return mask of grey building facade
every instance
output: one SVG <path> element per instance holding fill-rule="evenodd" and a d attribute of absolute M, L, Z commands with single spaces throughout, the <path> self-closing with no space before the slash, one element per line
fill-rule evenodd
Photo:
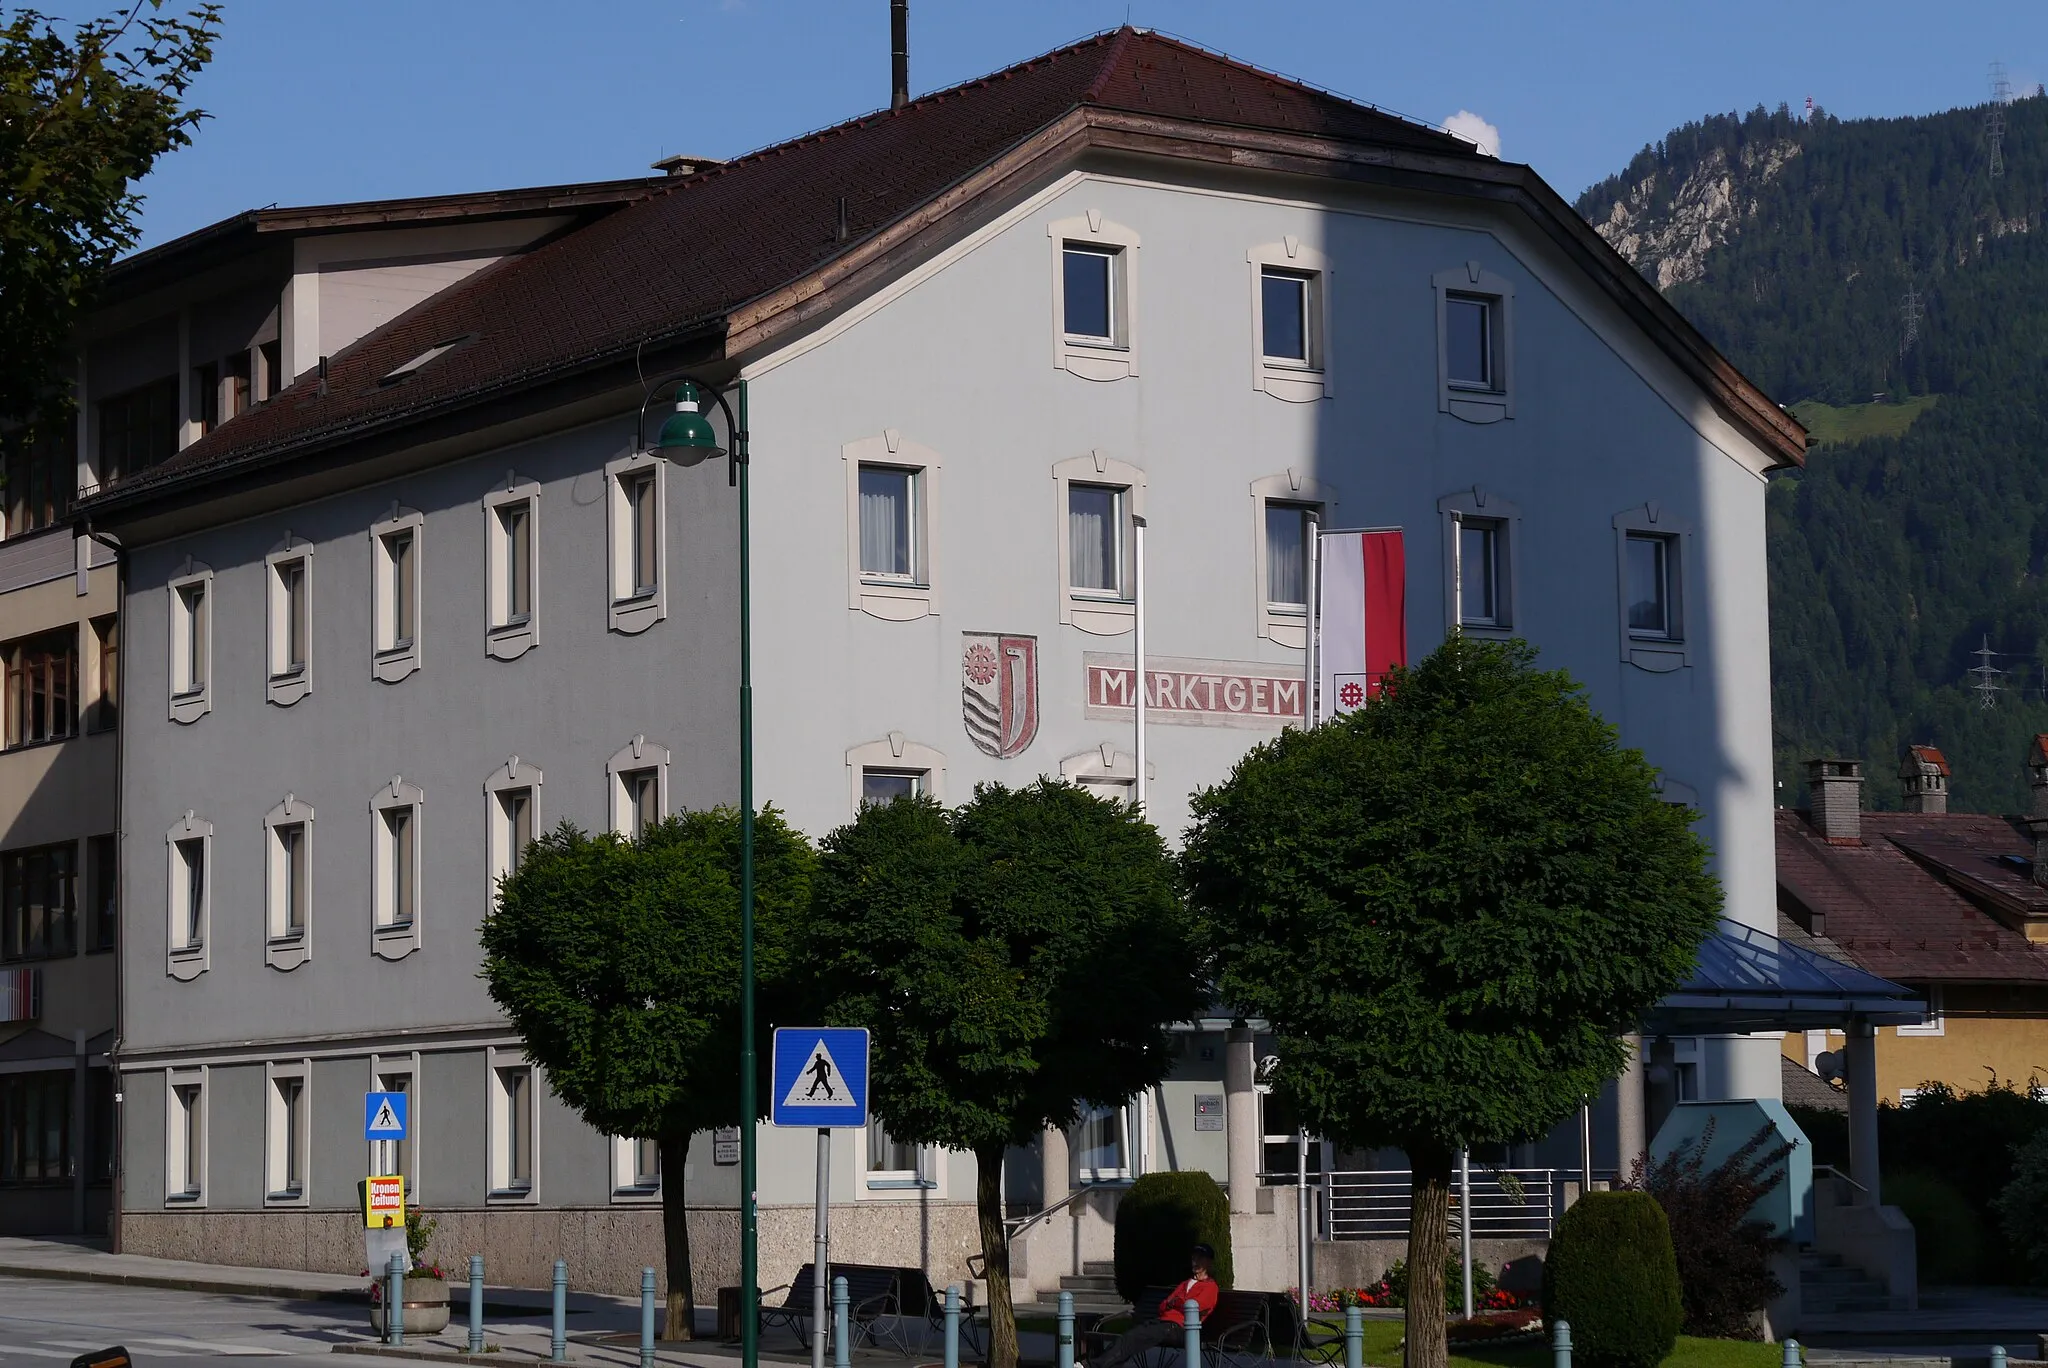
<path fill-rule="evenodd" d="M 1452 630 L 1525 636 L 1573 674 L 1702 818 L 1736 920 L 1775 927 L 1762 476 L 1799 458 L 1802 437 L 1522 166 L 1183 45 L 1127 28 L 964 87 L 699 173 L 435 293 L 300 378 L 272 405 L 85 506 L 126 549 L 122 1242 L 135 1251 L 307 1267 L 359 1267 L 353 1184 L 374 1167 L 402 1167 L 452 1255 L 481 1250 L 504 1279 L 537 1282 L 557 1254 L 622 1289 L 659 1258 L 658 1175 L 632 1141 L 594 1134 L 554 1101 L 477 980 L 477 930 L 512 844 L 560 820 L 609 829 L 736 796 L 736 511 L 720 472 L 670 468 L 632 449 L 640 377 L 685 365 L 744 391 L 753 455 L 757 795 L 819 838 L 869 800 L 916 788 L 945 800 L 1047 773 L 1124 794 L 1136 778 L 1131 669 L 1136 520 L 1148 528 L 1148 815 L 1174 837 L 1190 794 L 1300 713 L 1303 521 L 1404 530 L 1408 652 L 1419 657 Z M 1262 1137 L 1250 1037 L 1194 1022 L 1175 1078 L 1012 1165 L 1012 1202 L 1027 1207 L 1155 1166 L 1211 1168 L 1252 1230 Z M 906 1150 L 875 1128 L 836 1151 L 834 1225 L 845 1256 L 961 1275 L 974 1239 L 972 1159 Z M 763 1135 L 764 1281 L 783 1278 L 808 1256 L 810 1136 Z M 736 1182 L 705 1136 L 686 1169 L 702 1289 L 732 1279 Z M 1726 1040 L 1703 1048 L 1706 1095 L 1776 1096 L 1777 1042 Z M 1105 1238 L 1105 1205 L 1077 1204 L 1024 1258 L 1038 1286 Z M 416 1132 L 399 1153 L 372 1153 L 360 1138 L 361 1093 L 376 1085 L 412 1092 Z M 1229 1128 L 1198 1124 L 1225 1097 Z"/>

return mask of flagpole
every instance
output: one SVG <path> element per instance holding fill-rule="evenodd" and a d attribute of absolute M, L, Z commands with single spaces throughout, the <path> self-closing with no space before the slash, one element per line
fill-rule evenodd
<path fill-rule="evenodd" d="M 1320 579 L 1321 536 L 1319 514 L 1313 509 L 1306 515 L 1309 543 L 1307 559 L 1306 612 L 1306 636 L 1304 658 L 1303 714 L 1305 727 L 1312 727 L 1316 721 L 1315 701 L 1319 674 L 1318 594 Z"/>
<path fill-rule="evenodd" d="M 1145 599 L 1145 554 L 1147 523 L 1143 516 L 1133 516 L 1134 556 L 1134 669 L 1136 692 L 1134 712 L 1135 732 L 1134 806 L 1142 811 L 1146 798 L 1146 743 L 1145 726 L 1147 701 L 1146 674 Z"/>

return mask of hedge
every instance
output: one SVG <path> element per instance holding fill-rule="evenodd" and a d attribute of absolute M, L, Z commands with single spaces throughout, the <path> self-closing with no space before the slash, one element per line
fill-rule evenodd
<path fill-rule="evenodd" d="M 1205 1242 L 1216 1251 L 1211 1275 L 1226 1288 L 1233 1280 L 1228 1202 L 1221 1188 L 1206 1171 L 1157 1172 L 1141 1176 L 1121 1198 L 1115 1216 L 1115 1277 L 1118 1294 L 1134 1304 L 1147 1288 L 1171 1287 L 1189 1275 L 1191 1246 Z"/>
<path fill-rule="evenodd" d="M 1683 1320 L 1681 1287 L 1667 1218 L 1656 1200 L 1644 1191 L 1586 1193 L 1564 1214 L 1552 1239 L 1544 1271 L 1543 1299 L 1546 1328 L 1561 1319 L 1570 1323 L 1575 1361 L 1587 1368 L 1654 1368 L 1674 1350 Z"/>

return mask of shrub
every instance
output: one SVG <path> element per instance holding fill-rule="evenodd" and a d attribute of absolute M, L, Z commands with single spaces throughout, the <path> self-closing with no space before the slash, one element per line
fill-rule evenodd
<path fill-rule="evenodd" d="M 1444 1300 L 1446 1308 L 1454 1315 L 1462 1313 L 1463 1297 L 1463 1277 L 1461 1256 L 1454 1250 L 1446 1258 L 1443 1273 Z M 1391 1297 L 1389 1305 L 1405 1307 L 1408 1299 L 1409 1273 L 1405 1260 L 1396 1259 L 1389 1266 L 1382 1281 Z M 1496 1287 L 1495 1278 L 1482 1262 L 1475 1259 L 1473 1265 L 1473 1283 L 1475 1307 L 1483 1307 Z"/>
<path fill-rule="evenodd" d="M 1189 1249 L 1197 1243 L 1208 1243 L 1216 1252 L 1211 1274 L 1226 1288 L 1233 1278 L 1228 1201 L 1219 1186 L 1205 1171 L 1156 1172 L 1141 1176 L 1121 1198 L 1115 1216 L 1115 1278 L 1119 1296 L 1134 1303 L 1146 1288 L 1175 1285 L 1189 1274 Z"/>
<path fill-rule="evenodd" d="M 2002 1220 L 2002 1195 L 2017 1177 L 2016 1156 L 2048 1127 L 2048 1101 L 2034 1082 L 2024 1089 L 1994 1080 L 1979 1092 L 1959 1093 L 1940 1083 L 1923 1084 L 1907 1106 L 1879 1108 L 1880 1152 L 1886 1172 L 1883 1182 L 1888 1190 L 1892 1174 L 1920 1174 L 1940 1178 L 1959 1193 L 1982 1224 L 1984 1239 L 1978 1267 L 1988 1270 L 2033 1263 L 2011 1225 Z"/>
<path fill-rule="evenodd" d="M 1787 1290 L 1770 1272 L 1770 1258 L 1787 1243 L 1763 1221 L 1750 1217 L 1758 1201 L 1785 1181 L 1784 1162 L 1794 1147 L 1764 1126 L 1716 1169 L 1705 1170 L 1705 1156 L 1715 1131 L 1711 1121 L 1697 1142 L 1644 1169 L 1640 1159 L 1636 1183 L 1655 1198 L 1667 1218 L 1681 1287 L 1685 1333 L 1708 1338 L 1761 1339 L 1757 1314 Z"/>
<path fill-rule="evenodd" d="M 2016 1260 L 2032 1281 L 2048 1281 L 2048 1132 L 2041 1132 L 2015 1150 L 2012 1177 L 1994 1203 L 2005 1239 L 2017 1256 Z M 1892 1184 L 1888 1181 L 1883 1192 L 1886 1200 L 1897 1201 Z"/>
<path fill-rule="evenodd" d="M 1588 1368 L 1655 1368 L 1675 1347 L 1683 1316 L 1683 1301 L 1668 1223 L 1660 1205 L 1647 1192 L 1586 1193 L 1563 1215 L 1552 1240 L 1544 1273 L 1543 1300 L 1546 1329 L 1561 1319 L 1570 1322 L 1575 1355 Z"/>
<path fill-rule="evenodd" d="M 1922 1283 L 1955 1284 L 1974 1282 L 1979 1275 L 1986 1234 L 1984 1222 L 1955 1184 L 1928 1173 L 1901 1173 L 1882 1179 L 1881 1201 L 1899 1208 L 1914 1225 L 1919 1278 Z M 2037 1207 L 2026 1219 L 2036 1221 L 2048 1214 L 2048 1206 Z M 2016 1248 L 2024 1247 L 2021 1238 L 2012 1241 Z"/>

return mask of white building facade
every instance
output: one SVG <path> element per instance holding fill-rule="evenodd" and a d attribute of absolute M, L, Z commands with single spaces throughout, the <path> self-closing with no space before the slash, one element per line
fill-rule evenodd
<path fill-rule="evenodd" d="M 483 1251 L 499 1279 L 540 1282 L 557 1254 L 621 1291 L 660 1258 L 659 1175 L 633 1142 L 595 1135 L 553 1100 L 477 981 L 477 929 L 517 841 L 560 820 L 611 828 L 736 797 L 736 507 L 719 471 L 668 467 L 631 449 L 638 376 L 686 366 L 743 395 L 752 452 L 756 796 L 818 839 L 869 801 L 917 790 L 946 801 L 1046 774 L 1126 793 L 1136 773 L 1131 684 L 1136 524 L 1147 534 L 1147 815 L 1175 840 L 1194 792 L 1300 714 L 1307 526 L 1403 529 L 1407 654 L 1419 659 L 1453 630 L 1528 638 L 1664 773 L 1668 797 L 1696 804 L 1735 920 L 1775 929 L 1763 477 L 1803 451 L 1802 437 L 1523 167 L 1168 40 L 1127 30 L 697 176 L 444 290 L 295 382 L 273 406 L 84 507 L 126 550 L 121 1242 L 132 1251 L 305 1267 L 357 1267 L 353 1185 L 374 1163 L 404 1167 L 451 1254 Z M 1251 1218 L 1261 1124 L 1248 1033 L 1192 1022 L 1174 1079 L 1010 1166 L 1015 1208 L 1155 1167 L 1210 1168 Z M 974 1252 L 972 1158 L 905 1150 L 877 1130 L 835 1150 L 835 1245 L 852 1261 L 922 1264 L 942 1283 Z M 783 1281 L 808 1256 L 810 1135 L 763 1132 L 763 1282 Z M 687 1169 L 701 1290 L 734 1279 L 736 1172 L 706 1135 Z M 1698 1061 L 1702 1096 L 1777 1096 L 1776 1040 L 1707 1042 Z M 364 1090 L 410 1090 L 417 1129 L 401 1154 L 369 1154 L 356 1127 Z M 1082 1240 L 1028 1252 L 1023 1279 L 1049 1288 Z"/>

